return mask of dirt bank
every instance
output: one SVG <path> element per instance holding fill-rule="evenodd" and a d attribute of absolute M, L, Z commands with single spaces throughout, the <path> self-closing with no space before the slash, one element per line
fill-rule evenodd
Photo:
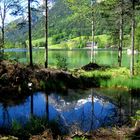
<path fill-rule="evenodd" d="M 48 68 L 48 69 L 42 68 L 44 67 L 35 66 L 32 68 L 26 65 L 21 64 L 15 61 L 11 61 L 3 60 L 4 61 L 0 61 L 0 87 L 1 91 L 0 92 L 2 92 L 7 91 L 5 92 L 11 91 L 15 92 L 16 91 L 23 91 L 32 89 L 33 90 L 53 90 L 60 89 L 75 88 L 79 88 L 94 87 L 98 87 L 99 85 L 99 81 L 98 83 L 97 79 L 91 78 L 86 79 L 76 75 L 72 74 L 69 72 L 61 70 Z"/>

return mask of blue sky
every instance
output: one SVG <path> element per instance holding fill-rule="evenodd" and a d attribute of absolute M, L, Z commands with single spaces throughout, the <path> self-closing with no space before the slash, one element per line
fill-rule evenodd
<path fill-rule="evenodd" d="M 12 12 L 10 10 L 6 15 L 5 24 L 6 24 L 14 20 L 19 18 L 21 16 L 12 16 L 8 13 Z M 39 5 L 43 4 L 43 1 L 45 0 L 38 0 L 39 4 Z M 26 0 L 22 0 L 20 1 L 24 4 L 26 4 L 27 0 L 25 1 Z M 50 2 L 49 5 L 49 7 L 52 7 L 52 2 Z M 0 19 L 0 27 L 1 25 L 1 17 Z M 0 1 L 0 3 L 2 7 L 2 3 Z"/>

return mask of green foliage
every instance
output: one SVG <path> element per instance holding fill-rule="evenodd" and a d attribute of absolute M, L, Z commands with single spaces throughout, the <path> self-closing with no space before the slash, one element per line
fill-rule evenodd
<path fill-rule="evenodd" d="M 96 35 L 95 38 L 95 42 L 97 42 L 99 48 L 103 48 L 111 45 L 112 43 L 111 39 L 110 41 L 110 36 L 105 34 L 101 35 Z"/>
<path fill-rule="evenodd" d="M 59 44 L 64 37 L 64 35 L 62 34 L 59 34 L 52 36 L 52 45 L 57 44 Z"/>
<path fill-rule="evenodd" d="M 57 53 L 55 57 L 56 59 L 56 66 L 61 69 L 67 70 L 68 65 L 67 58 L 65 56 L 57 55 Z"/>
<path fill-rule="evenodd" d="M 135 116 L 131 117 L 133 119 L 131 120 L 140 121 L 140 110 L 137 111 Z"/>
<path fill-rule="evenodd" d="M 60 44 L 62 41 L 66 41 L 68 38 L 67 34 L 64 32 L 62 33 L 60 33 L 52 36 L 52 45 L 56 44 Z"/>
<path fill-rule="evenodd" d="M 125 47 L 129 48 L 131 44 L 131 40 L 130 35 L 125 35 L 123 41 L 123 47 Z"/>
<path fill-rule="evenodd" d="M 60 47 L 62 49 L 69 49 L 68 44 L 65 42 L 61 42 Z"/>
<path fill-rule="evenodd" d="M 44 37 L 42 38 L 36 39 L 32 41 L 33 46 L 36 47 L 44 47 L 45 45 L 45 38 Z M 52 38 L 48 38 L 48 44 L 51 45 L 52 43 Z M 28 44 L 28 41 L 27 42 Z"/>
<path fill-rule="evenodd" d="M 31 135 L 37 134 L 45 130 L 48 124 L 48 122 L 47 117 L 40 118 L 33 116 L 24 124 L 26 125 L 22 125 L 18 122 L 14 120 L 12 123 L 12 126 L 10 132 L 11 134 L 22 138 L 25 137 L 23 138 L 27 138 Z"/>
<path fill-rule="evenodd" d="M 110 70 L 110 68 L 103 70 L 96 70 L 88 72 L 83 71 L 79 72 L 82 74 L 79 74 L 83 77 L 93 78 L 97 80 L 98 78 L 100 81 L 100 86 L 103 87 L 125 87 L 129 89 L 133 89 L 140 88 L 139 84 L 140 80 L 140 76 L 135 76 L 132 78 L 128 75 L 130 75 L 129 73 L 129 69 L 125 68 L 121 67 L 123 68 L 111 68 Z"/>
<path fill-rule="evenodd" d="M 22 133 L 22 131 L 20 131 L 24 128 L 22 126 L 18 121 L 14 120 L 12 122 L 12 127 L 11 128 L 13 135 L 18 135 L 16 134 L 21 135 Z"/>
<path fill-rule="evenodd" d="M 35 117 L 31 117 L 28 122 L 27 122 L 25 126 L 25 131 L 26 129 L 29 133 L 34 134 L 36 134 L 43 131 L 43 129 L 44 131 L 47 125 L 48 121 L 46 117 L 41 118 Z"/>
<path fill-rule="evenodd" d="M 43 90 L 46 89 L 46 84 L 42 79 L 40 82 L 40 86 Z"/>
<path fill-rule="evenodd" d="M 139 61 L 135 64 L 134 68 L 135 72 L 136 75 L 140 75 L 140 61 Z"/>
<path fill-rule="evenodd" d="M 77 46 L 78 48 L 82 48 L 86 47 L 87 41 L 88 40 L 87 37 L 84 37 L 83 40 L 80 36 L 79 41 Z"/>
<path fill-rule="evenodd" d="M 39 43 L 35 45 L 38 47 L 44 47 L 45 46 L 45 42 L 41 41 L 43 42 L 37 42 Z"/>
<path fill-rule="evenodd" d="M 136 35 L 135 40 L 135 45 L 136 43 L 135 48 L 140 51 L 140 21 L 136 28 L 136 32 L 135 37 Z"/>
<path fill-rule="evenodd" d="M 13 43 L 7 42 L 5 44 L 5 48 L 15 48 L 15 45 Z"/>

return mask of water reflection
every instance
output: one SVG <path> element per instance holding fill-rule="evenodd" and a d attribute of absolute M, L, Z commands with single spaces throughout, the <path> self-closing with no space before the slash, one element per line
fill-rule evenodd
<path fill-rule="evenodd" d="M 90 62 L 90 51 L 86 50 L 78 50 L 74 51 L 62 50 L 51 50 L 48 52 L 49 58 L 49 65 L 53 66 L 57 66 L 56 65 L 57 60 L 56 55 L 59 55 L 65 58 L 67 58 L 68 66 L 70 68 L 78 68 L 84 65 L 85 65 Z M 95 60 L 96 58 L 96 63 L 101 64 L 103 64 L 113 66 L 117 66 L 118 64 L 117 60 L 118 52 L 116 51 L 108 51 L 98 50 L 97 52 L 96 50 L 96 55 Z M 15 59 L 19 61 L 19 62 L 28 63 L 29 61 L 29 52 L 25 49 L 11 49 L 13 50 L 8 49 L 10 50 L 5 50 L 5 54 L 8 55 L 8 58 L 13 59 Z M 43 64 L 44 66 L 45 58 L 45 53 L 44 49 L 33 49 L 33 62 L 39 64 Z M 123 50 L 122 66 L 130 67 L 130 56 L 124 51 Z M 140 60 L 140 56 L 139 55 L 135 55 L 135 61 Z"/>
<path fill-rule="evenodd" d="M 123 124 L 128 116 L 133 115 L 140 106 L 139 98 L 135 95 L 129 93 L 131 92 L 126 90 L 112 89 L 91 89 L 87 90 L 68 90 L 68 93 L 63 95 L 58 93 L 43 93 L 39 92 L 26 98 L 21 104 L 13 103 L 6 101 L 0 102 L 0 126 L 9 127 L 13 120 L 19 121 L 24 125 L 28 119 L 32 116 L 39 116 L 37 117 L 47 116 L 47 120 L 53 120 L 57 121 L 61 129 L 61 130 L 73 133 L 79 130 L 85 131 L 89 131 L 98 128 L 102 126 L 108 126 L 118 124 Z"/>

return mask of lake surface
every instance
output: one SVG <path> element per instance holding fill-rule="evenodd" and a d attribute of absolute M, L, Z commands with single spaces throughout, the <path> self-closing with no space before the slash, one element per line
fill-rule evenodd
<path fill-rule="evenodd" d="M 54 66 L 56 66 L 57 60 L 58 60 L 57 57 L 58 56 L 65 58 L 68 64 L 68 68 L 78 68 L 90 62 L 90 50 L 76 50 L 72 51 L 68 50 L 50 50 L 49 53 L 49 65 Z M 95 54 L 93 54 L 93 58 L 95 58 L 95 62 L 99 64 L 103 64 L 112 66 L 116 66 L 118 65 L 117 60 L 118 56 L 117 51 L 112 51 L 108 50 L 108 51 L 99 50 L 97 51 L 96 49 Z M 25 63 L 29 63 L 29 54 L 28 50 L 24 49 L 8 49 L 4 51 L 8 58 L 15 59 L 20 62 Z M 43 64 L 44 66 L 45 58 L 45 50 L 43 49 L 33 49 L 33 62 L 37 64 Z M 131 55 L 127 55 L 126 51 L 123 51 L 123 54 L 122 65 L 128 67 L 130 66 L 130 61 Z M 139 59 L 140 61 L 140 57 L 137 53 L 135 56 L 135 61 L 136 63 Z"/>
<path fill-rule="evenodd" d="M 67 132 L 74 132 L 78 130 L 84 131 L 84 132 L 96 129 L 103 126 L 121 125 L 126 122 L 128 117 L 135 114 L 136 110 L 140 109 L 140 97 L 138 93 L 133 94 L 125 89 L 100 89 L 74 90 L 68 89 L 66 93 L 53 92 L 49 93 L 37 92 L 33 95 L 26 98 L 21 101 L 13 100 L 12 101 L 8 100 L 4 100 L 3 97 L 0 97 L 0 126 L 6 127 L 10 127 L 13 121 L 19 122 L 24 125 L 28 119 L 33 115 L 39 117 L 48 116 L 49 121 L 54 120 L 58 123 L 61 130 Z"/>

